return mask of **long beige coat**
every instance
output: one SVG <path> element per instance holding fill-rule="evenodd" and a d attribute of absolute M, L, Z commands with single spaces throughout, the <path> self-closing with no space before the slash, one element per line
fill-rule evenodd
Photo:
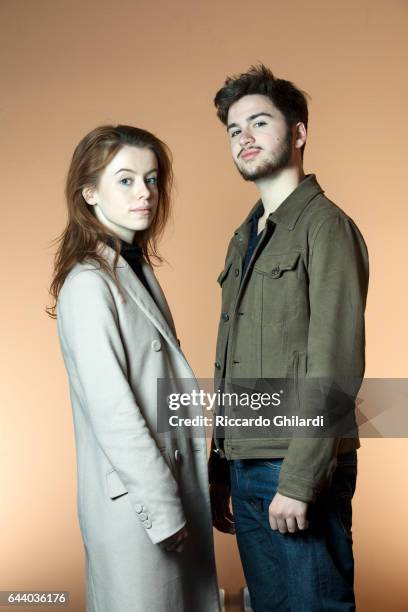
<path fill-rule="evenodd" d="M 177 382 L 181 393 L 194 376 L 178 344 L 171 315 L 164 296 L 150 266 L 143 263 L 143 270 L 154 296 L 154 301 L 121 255 L 118 262 L 118 276 L 127 296 L 124 303 L 112 278 L 91 262 L 76 265 L 66 278 L 58 299 L 57 308 L 58 331 L 65 365 L 68 373 L 77 448 L 78 516 L 85 549 L 87 578 L 87 612 L 219 612 L 208 489 L 205 437 L 189 438 L 179 433 L 177 439 L 157 432 L 157 378 L 191 379 Z M 168 553 L 157 544 L 176 532 L 186 523 L 189 535 L 183 553 Z M 113 262 L 114 250 L 100 243 L 104 257 Z"/>

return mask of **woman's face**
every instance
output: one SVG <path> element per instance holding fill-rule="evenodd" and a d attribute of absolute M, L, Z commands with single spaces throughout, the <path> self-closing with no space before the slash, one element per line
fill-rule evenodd
<path fill-rule="evenodd" d="M 156 212 L 158 203 L 158 165 L 156 155 L 152 150 L 129 145 L 124 145 L 105 168 L 99 178 L 97 187 L 85 187 L 82 193 L 88 204 L 93 205 L 95 214 L 100 221 L 114 233 L 127 242 L 132 243 L 136 231 L 145 231 L 150 225 Z"/>

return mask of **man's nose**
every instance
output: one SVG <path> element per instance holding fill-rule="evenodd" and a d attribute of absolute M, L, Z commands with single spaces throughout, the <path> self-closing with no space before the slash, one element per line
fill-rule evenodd
<path fill-rule="evenodd" d="M 240 144 L 241 146 L 245 146 L 250 143 L 254 142 L 254 138 L 250 131 L 251 130 L 246 129 L 241 132 L 240 139 Z"/>

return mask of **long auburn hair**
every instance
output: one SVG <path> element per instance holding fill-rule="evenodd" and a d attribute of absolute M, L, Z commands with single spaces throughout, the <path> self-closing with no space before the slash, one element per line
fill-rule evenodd
<path fill-rule="evenodd" d="M 54 300 L 52 306 L 46 308 L 47 314 L 56 320 L 56 307 L 59 293 L 68 274 L 75 265 L 87 259 L 95 262 L 113 278 L 123 296 L 123 294 L 117 274 L 116 267 L 120 252 L 121 241 L 98 220 L 93 211 L 93 207 L 86 202 L 82 194 L 84 188 L 90 186 L 96 187 L 101 173 L 121 148 L 125 145 L 151 149 L 155 153 L 158 164 L 158 188 L 159 198 L 156 213 L 150 226 L 145 230 L 138 232 L 135 237 L 148 263 L 159 263 L 164 260 L 159 254 L 157 245 L 170 214 L 171 198 L 171 190 L 173 181 L 171 153 L 167 145 L 150 132 L 128 125 L 107 125 L 98 127 L 87 134 L 76 147 L 70 164 L 65 187 L 65 195 L 68 212 L 67 224 L 62 233 L 50 244 L 59 245 L 55 255 L 53 273 L 49 291 Z M 98 241 L 105 242 L 109 234 L 114 240 L 115 259 L 111 265 L 98 251 Z"/>

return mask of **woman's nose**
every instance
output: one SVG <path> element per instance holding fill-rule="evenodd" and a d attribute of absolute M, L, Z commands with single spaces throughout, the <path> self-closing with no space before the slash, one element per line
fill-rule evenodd
<path fill-rule="evenodd" d="M 148 187 L 145 182 L 141 182 L 137 187 L 137 198 L 140 199 L 148 199 L 150 196 L 150 191 Z"/>

